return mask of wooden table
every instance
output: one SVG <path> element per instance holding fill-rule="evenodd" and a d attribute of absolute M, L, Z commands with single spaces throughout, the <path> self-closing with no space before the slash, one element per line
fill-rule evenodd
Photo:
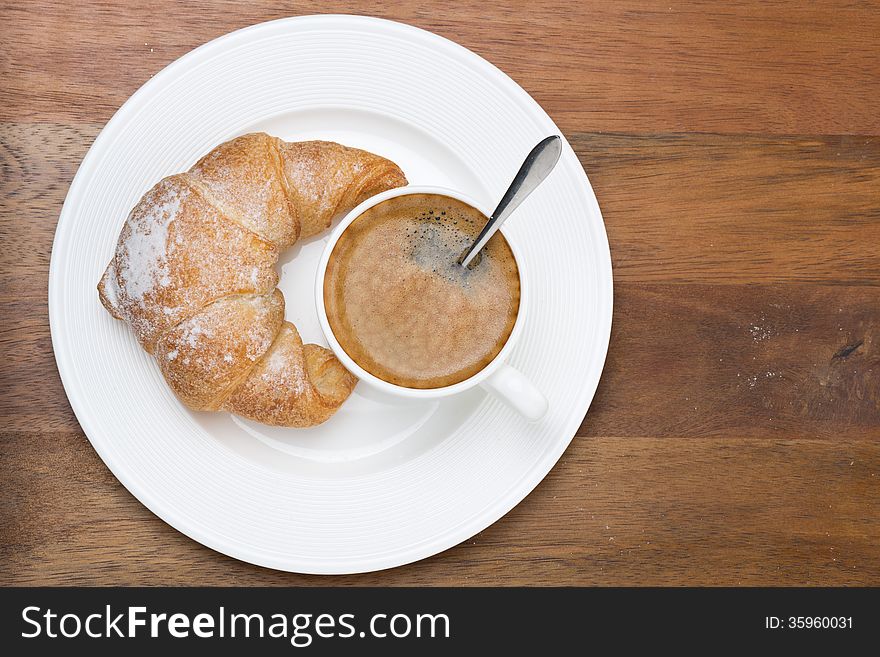
<path fill-rule="evenodd" d="M 0 8 L 0 230 L 2 234 L 0 433 L 2 440 L 0 582 L 24 584 L 333 584 L 827 585 L 880 584 L 880 52 L 880 6 L 866 2 L 579 2 L 548 4 L 486 0 L 436 5 L 407 0 L 381 14 L 452 38 L 501 67 L 537 99 L 565 132 L 587 171 L 602 207 L 611 244 L 615 279 L 614 327 L 605 373 L 590 412 L 562 460 L 535 492 L 501 521 L 456 548 L 417 564 L 363 576 L 325 578 L 282 573 L 244 564 L 200 546 L 155 518 L 116 481 L 91 448 L 69 407 L 55 367 L 47 319 L 47 273 L 55 224 L 69 183 L 91 142 L 118 106 L 155 72 L 194 47 L 235 28 L 295 13 L 376 11 L 376 2 L 298 2 L 287 9 L 274 3 L 198 2 L 185 7 L 165 0 L 122 7 L 110 2 L 13 2 Z"/>

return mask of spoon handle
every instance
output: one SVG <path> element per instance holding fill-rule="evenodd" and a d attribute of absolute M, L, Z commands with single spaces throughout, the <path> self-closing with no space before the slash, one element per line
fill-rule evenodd
<path fill-rule="evenodd" d="M 520 204 L 549 174 L 557 163 L 562 151 L 562 140 L 557 134 L 545 138 L 534 147 L 528 155 L 496 208 L 474 243 L 462 256 L 458 262 L 466 268 L 503 223 Z"/>

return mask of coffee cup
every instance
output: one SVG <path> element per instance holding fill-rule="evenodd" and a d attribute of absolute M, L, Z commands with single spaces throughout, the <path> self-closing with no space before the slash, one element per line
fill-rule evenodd
<path fill-rule="evenodd" d="M 491 211 L 473 199 L 459 192 L 441 187 L 412 185 L 383 192 L 364 201 L 347 214 L 330 234 L 318 265 L 315 290 L 317 313 L 321 327 L 331 349 L 343 365 L 361 381 L 372 388 L 399 399 L 416 400 L 432 400 L 455 395 L 479 386 L 508 405 L 530 421 L 540 420 L 546 413 L 548 405 L 546 398 L 526 376 L 506 362 L 523 331 L 524 320 L 530 311 L 530 293 L 528 283 L 527 264 L 522 258 L 515 242 L 505 236 L 519 271 L 520 295 L 517 315 L 507 340 L 492 360 L 472 376 L 453 384 L 434 388 L 413 388 L 392 383 L 370 373 L 346 352 L 334 333 L 327 313 L 324 290 L 328 266 L 336 244 L 348 227 L 369 209 L 389 199 L 406 195 L 428 195 L 445 196 L 470 206 L 487 216 Z"/>

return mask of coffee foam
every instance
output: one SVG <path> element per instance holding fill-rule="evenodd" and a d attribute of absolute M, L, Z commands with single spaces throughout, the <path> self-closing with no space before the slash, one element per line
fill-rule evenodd
<path fill-rule="evenodd" d="M 456 262 L 485 224 L 486 217 L 465 203 L 440 195 L 419 194 L 396 197 L 375 205 L 352 223 L 341 236 L 330 258 L 324 284 L 325 307 L 332 330 L 343 349 L 364 369 L 385 381 L 411 388 L 435 388 L 454 384 L 476 374 L 495 357 L 509 337 L 515 321 L 519 303 L 519 274 L 510 247 L 498 232 L 483 250 L 479 261 L 465 269 Z"/>

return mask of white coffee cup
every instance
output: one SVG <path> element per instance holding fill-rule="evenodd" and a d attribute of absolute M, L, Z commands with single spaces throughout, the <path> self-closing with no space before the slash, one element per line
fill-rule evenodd
<path fill-rule="evenodd" d="M 507 240 L 516 261 L 520 277 L 520 302 L 517 317 L 508 339 L 496 357 L 477 373 L 460 382 L 444 387 L 424 389 L 408 388 L 385 381 L 366 371 L 346 353 L 334 335 L 327 317 L 324 299 L 324 279 L 331 254 L 340 237 L 350 224 L 368 209 L 388 199 L 404 195 L 421 194 L 442 195 L 464 202 L 488 216 L 491 211 L 464 194 L 443 187 L 413 185 L 386 191 L 367 199 L 347 214 L 331 233 L 318 265 L 315 291 L 318 316 L 323 331 L 331 349 L 344 366 L 364 383 L 373 388 L 396 397 L 414 400 L 429 400 L 458 394 L 479 385 L 502 400 L 529 420 L 536 421 L 545 415 L 548 405 L 546 398 L 522 373 L 505 362 L 522 332 L 524 319 L 529 311 L 530 301 L 525 262 L 520 256 L 515 241 Z"/>

